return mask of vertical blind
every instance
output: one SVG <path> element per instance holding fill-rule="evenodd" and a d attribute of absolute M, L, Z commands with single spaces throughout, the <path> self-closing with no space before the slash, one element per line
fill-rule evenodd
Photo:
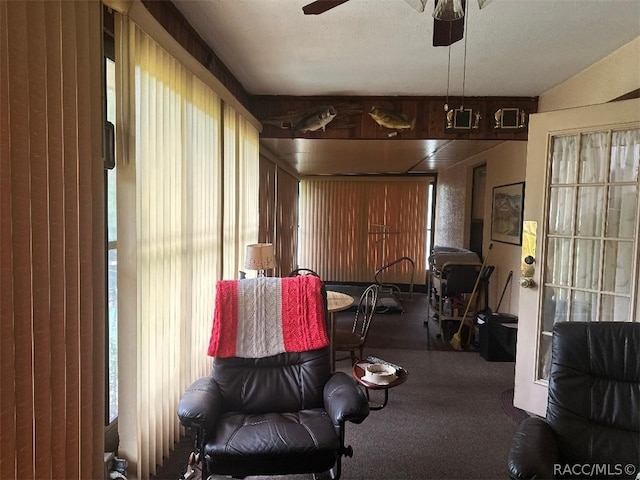
<path fill-rule="evenodd" d="M 298 267 L 297 262 L 298 236 L 298 220 L 299 180 L 285 171 L 281 168 L 276 168 L 276 201 L 275 224 L 275 240 L 278 258 L 278 275 L 285 276 Z"/>
<path fill-rule="evenodd" d="M 324 278 L 332 281 L 373 282 L 376 270 L 403 257 L 410 257 L 415 263 L 415 279 L 422 281 L 426 278 L 426 235 L 428 178 L 413 180 L 342 180 L 306 179 L 301 182 L 300 193 L 300 265 L 317 271 Z M 381 276 L 381 281 L 395 283 L 409 283 L 411 279 L 411 263 L 403 261 L 393 266 Z"/>
<path fill-rule="evenodd" d="M 273 243 L 276 256 L 277 264 L 273 272 L 274 276 L 286 276 L 297 267 L 298 206 L 299 192 L 299 180 L 262 155 L 260 161 L 260 185 L 259 189 L 260 229 L 259 234 L 260 240 Z"/>
<path fill-rule="evenodd" d="M 98 1 L 52 1 L 0 2 L 0 314 L 0 478 L 100 478 L 103 474 L 104 365 L 104 221 L 102 144 L 101 5 Z"/>
<path fill-rule="evenodd" d="M 120 72 L 118 90 L 122 117 L 117 127 L 118 138 L 122 139 L 122 164 L 118 165 L 118 218 L 119 360 L 119 415 L 120 455 L 128 460 L 130 476 L 149 479 L 179 439 L 180 426 L 175 412 L 180 396 L 193 380 L 208 373 L 210 361 L 206 353 L 213 311 L 215 283 L 219 278 L 236 278 L 244 257 L 245 244 L 258 241 L 258 131 L 230 106 L 223 103 L 216 93 L 134 23 L 118 14 L 116 24 L 116 68 Z"/>
<path fill-rule="evenodd" d="M 259 132 L 231 106 L 224 104 L 224 134 L 223 138 L 224 160 L 224 200 L 224 233 L 223 278 L 237 278 L 239 270 L 244 270 L 246 245 L 258 242 L 259 220 L 258 200 L 259 188 Z M 252 276 L 256 272 L 247 272 Z"/>
<path fill-rule="evenodd" d="M 276 201 L 275 197 L 276 193 L 276 165 L 261 154 L 259 162 L 260 175 L 259 198 L 259 241 L 274 243 L 275 209 Z M 278 251 L 275 258 L 280 259 Z M 277 243 L 273 246 L 277 249 Z"/>

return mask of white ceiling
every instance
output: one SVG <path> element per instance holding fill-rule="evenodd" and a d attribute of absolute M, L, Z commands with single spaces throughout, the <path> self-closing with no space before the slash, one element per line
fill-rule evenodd
<path fill-rule="evenodd" d="M 404 0 L 352 0 L 320 15 L 304 15 L 301 8 L 312 0 L 172 0 L 175 5 L 251 95 L 294 95 L 298 96 L 371 95 L 445 96 L 448 87 L 451 96 L 467 96 L 537 96 L 564 81 L 640 35 L 640 0 L 493 0 L 480 11 L 477 0 L 469 0 L 466 38 L 449 48 L 432 46 L 434 0 L 427 0 L 425 12 L 417 12 Z M 271 142 L 271 147 L 292 149 L 293 140 L 286 142 Z M 451 79 L 447 88 L 449 52 L 451 57 Z M 307 150 L 304 139 L 297 141 L 302 150 Z"/>

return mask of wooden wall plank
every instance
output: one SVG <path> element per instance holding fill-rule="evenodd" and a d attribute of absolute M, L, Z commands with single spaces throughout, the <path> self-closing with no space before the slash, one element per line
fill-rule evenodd
<path fill-rule="evenodd" d="M 527 129 L 495 129 L 494 112 L 501 108 L 517 108 L 525 111 L 527 115 L 537 112 L 537 98 L 525 97 L 484 97 L 450 98 L 448 104 L 452 108 L 470 108 L 481 116 L 476 129 L 448 129 L 444 107 L 446 101 L 444 97 L 334 97 L 252 96 L 250 109 L 264 126 L 261 138 L 291 138 L 291 132 L 285 126 L 296 121 L 312 109 L 322 105 L 332 105 L 338 110 L 338 114 L 326 127 L 325 131 L 319 130 L 295 135 L 302 138 L 346 139 L 445 139 L 498 140 L 527 140 Z M 377 124 L 368 113 L 373 106 L 382 106 L 407 116 L 409 120 L 416 119 L 414 129 L 396 133 Z"/>

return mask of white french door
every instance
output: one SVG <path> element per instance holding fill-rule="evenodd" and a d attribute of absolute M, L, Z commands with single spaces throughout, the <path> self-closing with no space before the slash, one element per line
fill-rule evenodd
<path fill-rule="evenodd" d="M 637 321 L 640 313 L 638 298 L 639 230 L 640 99 L 625 101 L 533 115 L 530 120 L 527 160 L 524 220 L 537 222 L 537 234 L 532 288 L 523 288 L 520 294 L 519 320 L 514 403 L 518 408 L 545 417 L 547 400 L 547 381 L 551 357 L 552 325 L 562 321 Z"/>

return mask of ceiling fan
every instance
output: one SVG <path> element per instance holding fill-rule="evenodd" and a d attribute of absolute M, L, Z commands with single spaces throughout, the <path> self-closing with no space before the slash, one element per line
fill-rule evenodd
<path fill-rule="evenodd" d="M 438 8 L 439 3 L 443 2 L 451 4 L 451 8 L 461 9 L 462 15 L 460 18 L 450 21 L 434 18 L 433 46 L 448 46 L 462 39 L 464 35 L 464 15 L 467 0 L 435 0 L 434 11 Z M 304 6 L 303 11 L 305 15 L 316 15 L 321 14 L 342 4 L 350 0 L 316 0 Z M 427 0 L 406 0 L 407 3 L 418 12 L 423 12 L 426 6 Z M 478 0 L 480 10 L 492 0 Z"/>

